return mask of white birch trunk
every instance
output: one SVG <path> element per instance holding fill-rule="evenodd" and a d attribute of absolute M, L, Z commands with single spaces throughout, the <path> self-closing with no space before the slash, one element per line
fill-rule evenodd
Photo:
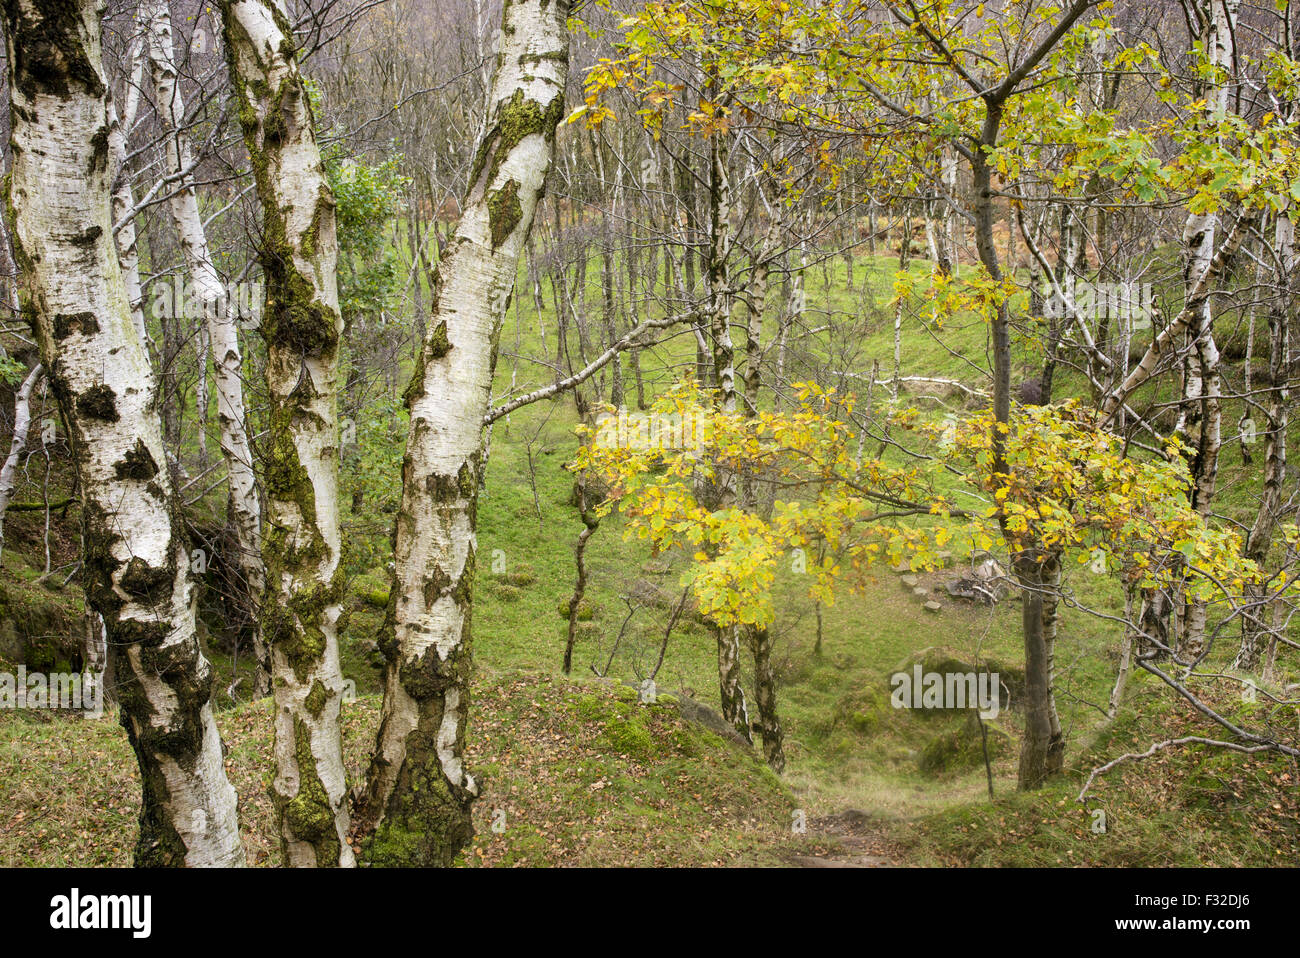
<path fill-rule="evenodd" d="M 1210 517 L 1216 487 L 1222 432 L 1222 405 L 1219 354 L 1214 336 L 1211 298 L 1207 296 L 1198 305 L 1187 330 L 1193 348 L 1186 362 L 1183 399 L 1178 426 L 1198 424 L 1197 453 L 1193 463 L 1193 506 L 1202 517 Z M 1228 76 L 1233 74 L 1235 54 L 1234 44 L 1239 0 L 1206 0 L 1201 12 L 1204 46 L 1213 65 Z M 1189 294 L 1212 266 L 1217 220 L 1216 213 L 1190 214 L 1184 227 L 1185 259 L 1184 285 Z M 1191 659 L 1201 656 L 1208 611 L 1205 601 L 1189 600 L 1179 643 L 1180 652 Z M 1228 108 L 1229 89 L 1227 83 L 1218 83 L 1209 90 L 1207 97 L 1221 113 Z"/>
<path fill-rule="evenodd" d="M 485 132 L 479 144 L 460 223 L 439 264 L 430 320 L 418 365 L 405 396 L 411 421 L 403 470 L 403 497 L 395 531 L 395 573 L 384 643 L 388 663 L 382 717 L 357 828 L 373 864 L 449 864 L 473 835 L 469 812 L 478 787 L 463 762 L 471 660 L 470 629 L 476 548 L 475 530 L 483 438 L 498 337 L 515 279 L 518 259 L 530 229 L 553 157 L 556 127 L 563 114 L 568 63 L 567 0 L 518 0 L 507 5 Z"/>
<path fill-rule="evenodd" d="M 736 398 L 734 348 L 731 332 L 731 305 L 730 276 L 731 226 L 730 221 L 732 197 L 728 165 L 727 134 L 721 131 L 710 138 L 710 174 L 709 185 L 710 243 L 707 276 L 714 376 L 719 392 L 718 401 L 720 409 L 729 414 L 736 412 Z"/>
<path fill-rule="evenodd" d="M 1263 488 L 1259 507 L 1245 542 L 1245 556 L 1264 566 L 1283 507 L 1283 495 L 1287 469 L 1287 433 L 1290 423 L 1289 411 L 1290 401 L 1290 306 L 1298 263 L 1295 244 L 1295 226 L 1288 209 L 1277 215 L 1274 227 L 1274 251 L 1279 268 L 1275 281 L 1278 287 L 1269 313 L 1270 347 L 1268 372 L 1269 396 L 1265 409 L 1265 442 Z M 1254 605 L 1242 615 L 1242 640 L 1233 667 L 1252 672 L 1257 670 L 1273 616 L 1267 599 L 1270 586 L 1251 584 L 1245 598 Z M 4 485 L 0 480 L 0 495 Z"/>
<path fill-rule="evenodd" d="M 3 553 L 4 539 L 4 516 L 15 490 L 15 477 L 18 466 L 27 448 L 31 419 L 31 398 L 33 390 L 43 375 L 43 368 L 39 363 L 26 377 L 15 396 L 14 421 L 9 453 L 0 469 L 0 557 Z"/>
<path fill-rule="evenodd" d="M 144 0 L 139 12 L 146 31 L 144 43 L 156 106 L 164 135 L 164 148 L 168 174 L 175 175 L 192 165 L 192 154 L 184 130 L 185 110 L 176 70 L 168 0 Z M 168 202 L 194 293 L 193 299 L 202 310 L 201 323 L 218 309 L 223 297 L 223 285 L 212 264 L 198 211 L 197 195 L 190 176 L 186 175 L 178 181 Z M 207 465 L 208 381 L 208 355 L 212 338 L 201 324 L 195 336 L 198 375 L 196 382 L 197 437 L 202 468 Z M 191 300 L 186 296 L 174 305 L 179 314 L 182 310 L 182 302 Z"/>
<path fill-rule="evenodd" d="M 306 88 L 296 64 L 292 29 L 282 8 L 269 0 L 223 0 L 221 7 L 230 73 L 263 213 L 262 265 L 267 298 L 261 324 L 268 352 L 265 373 L 270 405 L 269 459 L 265 469 L 267 525 L 262 543 L 269 590 L 263 604 L 262 631 L 271 651 L 271 669 L 276 706 L 276 776 L 272 784 L 286 864 L 297 866 L 351 866 L 356 863 L 348 842 L 349 814 L 339 721 L 342 684 L 337 639 L 343 589 L 338 508 L 337 352 L 343 327 L 337 297 L 335 201 L 324 174 Z"/>
<path fill-rule="evenodd" d="M 196 189 L 191 174 L 180 175 L 192 165 L 192 153 L 185 129 L 185 106 L 177 79 L 170 13 L 167 0 L 147 0 L 141 12 L 146 25 L 149 68 L 156 102 L 166 138 L 168 174 L 181 176 L 169 205 L 185 261 L 213 353 L 221 450 L 228 474 L 230 520 L 239 554 L 224 558 L 237 566 L 247 587 L 247 601 L 255 611 L 264 589 L 264 571 L 261 555 L 261 515 L 248 436 L 241 375 L 242 359 L 232 302 L 212 260 L 199 209 Z M 260 696 L 270 692 L 268 663 L 260 632 L 254 625 L 253 642 L 257 664 L 255 691 Z M 200 384 L 206 384 L 206 348 L 200 348 Z M 206 389 L 199 394 L 200 424 L 206 422 Z"/>
<path fill-rule="evenodd" d="M 1155 337 L 1139 362 L 1124 379 L 1102 402 L 1100 410 L 1105 419 L 1113 418 L 1123 407 L 1128 397 L 1138 388 L 1148 381 L 1155 372 L 1160 360 L 1175 349 L 1178 341 L 1196 319 L 1203 303 L 1210 295 L 1217 281 L 1221 276 L 1228 261 L 1243 241 L 1254 218 L 1244 214 L 1237 222 L 1233 230 L 1224 240 L 1210 262 L 1208 270 L 1202 274 L 1188 294 L 1188 301 L 1183 310 Z"/>
<path fill-rule="evenodd" d="M 945 145 L 943 149 L 940 180 L 945 194 L 940 207 L 940 267 L 947 273 L 955 273 L 958 263 L 958 249 L 952 204 L 956 198 L 958 169 L 956 153 L 950 145 Z"/>
<path fill-rule="evenodd" d="M 114 223 L 122 223 L 115 236 L 119 260 L 125 283 L 133 324 L 138 335 L 147 348 L 151 345 L 145 321 L 136 232 L 133 218 L 128 215 L 136 204 L 127 162 L 126 141 L 135 118 L 138 102 L 138 90 L 143 64 L 141 43 L 136 42 L 131 45 L 124 113 L 120 118 L 110 90 L 108 109 L 109 125 L 109 144 L 114 164 L 114 172 L 111 202 L 111 213 Z"/>
<path fill-rule="evenodd" d="M 136 231 L 133 217 L 126 220 L 115 235 L 117 251 L 126 289 L 132 321 L 137 335 L 147 347 L 149 340 L 143 308 L 143 295 L 140 278 Z M 118 117 L 115 105 L 110 98 L 108 106 L 110 148 L 116 170 L 111 200 L 111 209 L 114 223 L 125 217 L 136 204 L 129 173 L 126 166 L 125 126 Z"/>
<path fill-rule="evenodd" d="M 174 492 L 165 467 L 154 377 L 145 349 L 135 329 L 111 233 L 107 89 L 102 72 L 98 10 L 94 1 L 22 0 L 4 7 L 11 90 L 13 167 L 9 198 L 13 237 L 24 284 L 24 308 L 32 322 L 50 382 L 68 421 L 83 496 L 82 519 L 89 596 L 117 650 L 115 665 L 122 720 L 136 754 L 144 785 L 136 859 L 138 865 L 232 866 L 245 864 L 236 818 L 236 795 L 224 773 L 222 747 L 209 700 L 213 674 L 201 651 L 195 625 L 195 598 L 184 537 L 177 523 Z"/>

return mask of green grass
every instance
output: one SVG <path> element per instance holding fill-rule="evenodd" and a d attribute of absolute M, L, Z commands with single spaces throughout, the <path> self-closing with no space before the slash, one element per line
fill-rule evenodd
<path fill-rule="evenodd" d="M 570 682 L 530 673 L 480 674 L 471 708 L 467 751 L 482 794 L 474 809 L 477 836 L 460 861 L 470 866 L 549 865 L 611 866 L 636 865 L 779 864 L 781 855 L 804 849 L 807 843 L 789 831 L 794 802 L 787 787 L 751 754 L 700 726 L 682 721 L 670 701 L 643 706 L 629 689 L 592 681 Z M 139 807 L 138 778 L 129 746 L 112 713 L 97 721 L 34 711 L 5 716 L 0 723 L 0 763 L 25 772 L 0 778 L 0 863 L 5 866 L 130 865 Z M 239 794 L 242 835 L 251 865 L 276 864 L 280 853 L 268 794 L 273 740 L 271 704 L 266 700 L 222 712 L 227 771 Z M 353 783 L 364 766 L 378 719 L 379 698 L 368 695 L 343 706 L 344 753 Z"/>
<path fill-rule="evenodd" d="M 749 756 L 661 710 L 630 704 L 592 673 L 635 683 L 655 660 L 684 563 L 680 556 L 651 557 L 637 541 L 625 541 L 616 516 L 606 520 L 587 546 L 589 620 L 579 632 L 571 679 L 559 675 L 566 623 L 558 611 L 573 590 L 573 547 L 581 527 L 565 465 L 575 449 L 573 400 L 567 397 L 520 410 L 495 424 L 485 494 L 480 505 L 474 618 L 475 700 L 469 726 L 470 769 L 485 782 L 466 864 L 775 863 L 801 849 L 827 847 L 818 835 L 790 836 L 790 813 L 796 806 L 815 818 L 855 807 L 872 813 L 903 861 L 924 864 L 1260 864 L 1295 860 L 1300 834 L 1294 762 L 1187 750 L 1119 767 L 1096 784 L 1092 806 L 1107 811 L 1109 829 L 1094 834 L 1090 812 L 1073 800 L 1092 767 L 1198 725 L 1194 714 L 1141 674 L 1118 723 L 1103 731 L 1101 711 L 1113 682 L 1119 634 L 1107 615 L 1123 610 L 1118 584 L 1069 560 L 1058 650 L 1058 705 L 1068 734 L 1067 775 L 1036 795 L 1014 792 L 1021 717 L 1015 705 L 993 722 L 993 802 L 969 717 L 916 715 L 890 707 L 888 676 L 919 656 L 998 664 L 1012 672 L 1022 663 L 1019 603 L 1012 598 L 990 609 L 947 601 L 938 615 L 925 612 L 888 569 L 823 612 L 823 651 L 815 653 L 815 615 L 802 578 L 786 568 L 780 577 L 775 657 L 789 764 L 782 783 Z M 0 714 L 0 751 L 6 768 L 25 768 L 1 786 L 0 863 L 127 863 L 138 799 L 132 758 L 115 723 Z M 381 626 L 406 421 L 396 398 L 408 373 L 405 367 L 376 389 L 343 468 L 344 567 L 349 577 L 342 669 L 362 697 L 345 708 L 346 750 L 354 782 L 363 771 L 376 717 L 379 675 L 371 645 Z M 841 332 L 792 349 L 791 367 L 893 371 L 893 315 L 888 306 L 896 260 L 858 258 L 851 291 L 840 260 L 808 271 L 809 315 L 834 314 Z M 265 789 L 272 763 L 268 703 L 247 703 L 249 665 L 209 648 L 218 676 L 214 694 L 253 861 L 272 864 L 278 856 Z M 905 322 L 903 374 L 954 378 L 984 389 L 971 363 L 984 364 L 984 323 L 956 316 L 936 330 Z M 522 296 L 507 318 L 494 396 L 542 385 L 554 374 L 534 359 L 553 356 L 554 317 L 547 311 L 547 349 L 543 352 L 530 296 Z M 685 615 L 670 639 L 658 689 L 716 704 L 716 650 L 707 628 Z M 1220 488 L 1223 508 L 1237 518 L 1249 516 L 1258 482 L 1228 449 Z M 641 357 L 650 390 L 662 389 L 694 354 L 692 341 L 681 336 Z M 1020 342 L 1014 360 L 1026 376 L 1037 370 L 1041 344 Z M 626 595 L 655 598 L 632 618 L 616 653 L 612 647 L 628 613 Z M 1080 394 L 1081 379 L 1063 371 L 1057 395 Z M 7 549 L 3 585 L 22 579 Z M 929 415 L 941 415 L 945 405 L 908 397 Z M 1223 708 L 1235 708 L 1230 682 L 1222 691 Z M 359 483 L 365 494 L 354 511 L 350 491 Z M 496 812 L 504 812 L 505 832 L 492 831 Z M 946 573 L 921 576 L 933 588 Z M 236 669 L 246 680 L 229 693 Z M 1225 424 L 1241 414 L 1229 404 Z"/>

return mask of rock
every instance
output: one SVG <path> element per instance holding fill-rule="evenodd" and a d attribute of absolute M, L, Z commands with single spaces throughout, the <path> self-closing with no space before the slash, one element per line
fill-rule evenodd
<path fill-rule="evenodd" d="M 902 588 L 906 591 L 911 591 L 916 589 L 919 585 L 919 581 L 916 576 L 908 574 L 901 577 L 899 581 Z"/>
<path fill-rule="evenodd" d="M 0 661 L 9 662 L 22 662 L 26 646 L 25 640 L 19 638 L 14 622 L 7 619 L 0 622 Z"/>
<path fill-rule="evenodd" d="M 937 613 L 942 610 L 942 606 L 938 601 L 931 600 L 924 603 L 924 608 L 931 613 Z"/>
<path fill-rule="evenodd" d="M 923 601 L 928 599 L 930 595 L 929 591 L 922 587 L 917 587 L 912 590 L 913 597 Z"/>
<path fill-rule="evenodd" d="M 35 582 L 0 585 L 0 657 L 12 665 L 25 665 L 29 670 L 46 672 L 71 670 L 71 663 L 81 655 L 80 640 L 82 617 L 82 604 L 75 595 L 53 592 L 37 587 Z"/>
<path fill-rule="evenodd" d="M 1018 392 L 1021 403 L 1025 405 L 1042 405 L 1046 400 L 1044 384 L 1040 378 L 1031 378 L 1021 383 Z"/>
<path fill-rule="evenodd" d="M 961 576 L 945 584 L 947 593 L 954 597 L 987 605 L 995 604 L 1005 597 L 1007 590 L 1007 581 L 1006 572 L 996 560 L 987 553 L 982 553 L 973 558 L 973 565 L 971 575 Z"/>
<path fill-rule="evenodd" d="M 689 697 L 683 697 L 675 701 L 676 709 L 683 720 L 700 725 L 712 731 L 723 739 L 748 750 L 751 746 L 737 730 L 723 719 L 719 713 Z"/>
<path fill-rule="evenodd" d="M 1006 572 L 993 557 L 986 554 L 981 558 L 977 560 L 974 566 L 973 573 L 976 577 L 988 581 L 1001 580 L 1006 580 Z"/>
<path fill-rule="evenodd" d="M 945 589 L 951 597 L 986 605 L 996 604 L 998 597 L 988 584 L 972 577 L 960 577 L 945 583 Z"/>

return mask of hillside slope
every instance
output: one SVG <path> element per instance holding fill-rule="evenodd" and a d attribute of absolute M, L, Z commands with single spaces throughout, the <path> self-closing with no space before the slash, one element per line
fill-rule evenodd
<path fill-rule="evenodd" d="M 676 866 L 780 863 L 784 845 L 797 852 L 809 844 L 791 835 L 793 801 L 787 788 L 754 756 L 698 724 L 682 720 L 671 696 L 643 706 L 629 687 L 518 674 L 481 677 L 469 727 L 470 763 L 483 788 L 475 813 L 476 839 L 461 860 L 468 865 Z M 28 711 L 0 715 L 0 767 L 24 772 L 0 778 L 0 866 L 130 866 L 139 806 L 138 774 L 125 737 L 111 712 L 97 722 L 51 712 Z M 241 797 L 241 823 L 250 865 L 275 865 L 279 856 L 267 786 L 273 765 L 270 701 L 265 700 L 220 713 L 229 773 Z M 378 698 L 366 695 L 344 706 L 345 754 L 354 783 L 364 768 L 378 718 Z"/>

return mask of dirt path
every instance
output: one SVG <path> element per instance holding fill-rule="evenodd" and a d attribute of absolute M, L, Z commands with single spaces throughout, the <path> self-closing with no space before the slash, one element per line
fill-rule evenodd
<path fill-rule="evenodd" d="M 827 848 L 826 852 L 812 855 L 804 854 L 791 855 L 786 859 L 795 867 L 825 868 L 863 868 L 898 867 L 906 864 L 900 854 L 900 850 L 887 838 L 880 818 L 858 809 L 847 809 L 834 815 L 808 820 L 808 835 L 821 841 Z"/>

